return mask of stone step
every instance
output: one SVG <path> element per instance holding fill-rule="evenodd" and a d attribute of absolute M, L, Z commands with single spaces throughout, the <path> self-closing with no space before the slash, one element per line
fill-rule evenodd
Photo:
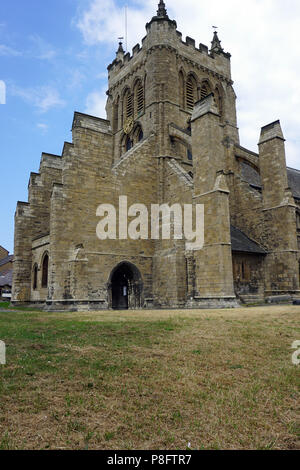
<path fill-rule="evenodd" d="M 254 303 L 265 303 L 264 298 L 262 295 L 256 294 L 243 294 L 245 295 L 240 295 L 239 297 L 242 302 L 243 303 L 247 304 Z"/>

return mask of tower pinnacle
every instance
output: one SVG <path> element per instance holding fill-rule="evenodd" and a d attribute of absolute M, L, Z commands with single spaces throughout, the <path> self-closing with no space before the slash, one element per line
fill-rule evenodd
<path fill-rule="evenodd" d="M 123 44 L 120 40 L 119 45 L 117 52 L 118 53 L 124 53 Z M 120 38 L 118 39 L 122 39 L 124 38 Z"/>
<path fill-rule="evenodd" d="M 125 52 L 124 51 L 122 41 L 123 38 L 119 38 L 119 45 L 118 49 L 116 53 L 117 59 L 121 60 L 122 61 L 124 57 Z"/>
<path fill-rule="evenodd" d="M 167 11 L 165 7 L 165 4 L 163 0 L 160 0 L 159 5 L 158 3 L 157 17 L 163 17 L 168 18 Z"/>
<path fill-rule="evenodd" d="M 214 31 L 214 34 L 211 48 L 211 52 L 219 53 L 224 51 L 222 47 L 221 46 L 221 42 L 218 37 L 217 31 Z"/>
<path fill-rule="evenodd" d="M 166 6 L 164 1 L 163 0 L 159 0 L 161 1 L 158 4 L 158 9 L 156 15 L 157 16 L 152 17 L 151 21 L 150 22 L 146 24 L 146 29 L 148 33 L 148 27 L 150 27 L 152 23 L 153 22 L 155 22 L 160 21 L 158 22 L 164 21 L 168 21 L 171 26 L 171 23 L 176 30 L 177 25 L 175 20 L 170 20 L 169 15 L 168 17 Z"/>

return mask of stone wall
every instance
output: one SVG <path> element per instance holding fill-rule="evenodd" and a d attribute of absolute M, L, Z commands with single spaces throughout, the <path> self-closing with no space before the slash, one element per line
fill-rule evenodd
<path fill-rule="evenodd" d="M 0 247 L 0 260 L 1 260 L 7 257 L 9 253 L 8 251 L 1 246 Z"/>

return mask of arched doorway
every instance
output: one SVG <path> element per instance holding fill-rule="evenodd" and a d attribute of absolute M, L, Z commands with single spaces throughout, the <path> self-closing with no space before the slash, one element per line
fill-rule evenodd
<path fill-rule="evenodd" d="M 142 307 L 142 297 L 143 285 L 140 272 L 136 266 L 128 262 L 122 262 L 113 269 L 108 287 L 110 299 L 110 306 L 114 309 L 133 309 Z"/>

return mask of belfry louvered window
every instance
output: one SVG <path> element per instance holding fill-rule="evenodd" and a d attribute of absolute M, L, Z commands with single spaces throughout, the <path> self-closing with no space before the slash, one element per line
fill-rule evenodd
<path fill-rule="evenodd" d="M 181 108 L 184 108 L 185 98 L 185 91 L 184 76 L 181 70 L 179 73 L 179 104 Z"/>
<path fill-rule="evenodd" d="M 194 107 L 195 101 L 196 103 L 197 93 L 197 88 L 195 79 L 192 77 L 188 77 L 186 84 L 186 105 L 187 109 L 192 111 Z"/>
<path fill-rule="evenodd" d="M 126 118 L 127 118 L 131 117 L 133 113 L 132 106 L 132 96 L 129 90 L 128 91 L 125 96 L 126 110 Z"/>
<path fill-rule="evenodd" d="M 135 88 L 136 107 L 136 115 L 138 116 L 143 112 L 144 108 L 144 90 L 141 82 L 139 81 Z"/>

